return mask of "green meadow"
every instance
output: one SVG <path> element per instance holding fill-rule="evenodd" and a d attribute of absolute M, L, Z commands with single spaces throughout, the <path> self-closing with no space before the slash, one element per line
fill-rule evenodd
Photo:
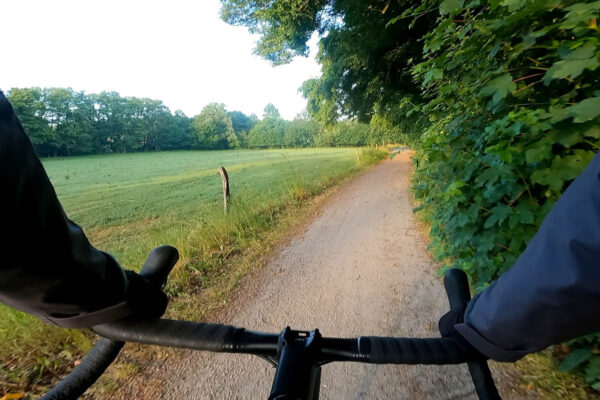
<path fill-rule="evenodd" d="M 260 265 L 262 259 L 302 217 L 305 204 L 325 190 L 386 156 L 384 152 L 371 149 L 363 149 L 358 163 L 355 149 L 345 148 L 320 149 L 195 151 L 119 154 L 43 159 L 43 163 L 68 216 L 82 227 L 93 245 L 114 255 L 125 269 L 139 270 L 152 247 L 168 243 L 179 249 L 181 257 L 166 288 L 171 300 L 168 313 L 171 317 L 201 320 L 223 305 L 244 274 Z M 51 385 L 63 374 L 90 348 L 93 337 L 85 332 L 61 329 L 43 324 L 36 319 L 0 305 L 0 396 L 10 392 L 38 392 Z M 229 212 L 224 214 L 221 179 L 216 169 L 223 165 L 229 173 L 232 198 Z"/>

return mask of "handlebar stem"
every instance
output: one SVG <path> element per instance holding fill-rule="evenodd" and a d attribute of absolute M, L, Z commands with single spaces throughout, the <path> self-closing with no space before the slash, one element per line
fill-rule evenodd
<path fill-rule="evenodd" d="M 306 400 L 315 398 L 315 391 L 319 390 L 319 383 L 317 378 L 319 373 L 318 360 L 320 352 L 322 337 L 317 328 L 310 332 L 293 330 L 288 326 L 282 331 L 278 341 L 278 354 L 279 360 L 269 400 L 299 399 Z"/>

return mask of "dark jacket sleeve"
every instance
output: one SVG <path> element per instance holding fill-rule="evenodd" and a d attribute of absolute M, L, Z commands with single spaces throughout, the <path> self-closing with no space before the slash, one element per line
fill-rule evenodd
<path fill-rule="evenodd" d="M 67 327 L 78 327 L 89 326 L 123 317 L 134 312 L 134 308 L 127 302 L 128 284 L 127 274 L 111 256 L 92 247 L 80 227 L 66 217 L 40 161 L 7 99 L 0 93 L 0 217 L 2 232 L 0 239 L 0 301 L 12 307 L 37 316 L 48 322 Z"/>
<path fill-rule="evenodd" d="M 529 353 L 538 351 L 548 346 L 584 335 L 600 331 L 600 154 L 598 154 L 576 180 L 567 189 L 547 216 L 539 230 L 515 264 L 496 281 L 472 300 L 465 313 L 465 323 L 454 326 L 472 345 L 490 358 L 500 361 L 514 361 Z"/>

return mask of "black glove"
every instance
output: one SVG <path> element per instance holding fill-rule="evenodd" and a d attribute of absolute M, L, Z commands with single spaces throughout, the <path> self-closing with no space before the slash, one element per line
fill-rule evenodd
<path fill-rule="evenodd" d="M 158 287 L 139 274 L 129 270 L 125 271 L 128 280 L 126 296 L 127 303 L 136 311 L 136 315 L 147 317 L 159 317 L 163 315 L 166 309 L 168 301 L 167 295 Z"/>
<path fill-rule="evenodd" d="M 442 337 L 446 337 L 454 339 L 461 350 L 469 360 L 486 360 L 489 358 L 476 349 L 455 329 L 455 325 L 459 324 L 464 322 L 464 316 L 467 306 L 466 304 L 462 306 L 452 309 L 441 317 L 438 324 L 440 333 Z"/>

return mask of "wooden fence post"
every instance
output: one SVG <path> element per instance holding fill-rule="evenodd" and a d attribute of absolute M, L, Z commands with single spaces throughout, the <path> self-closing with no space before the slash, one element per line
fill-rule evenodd
<path fill-rule="evenodd" d="M 223 190 L 224 211 L 226 214 L 228 210 L 228 206 L 230 198 L 230 194 L 229 179 L 226 169 L 222 166 L 218 168 L 218 172 L 221 176 L 222 180 Z"/>

